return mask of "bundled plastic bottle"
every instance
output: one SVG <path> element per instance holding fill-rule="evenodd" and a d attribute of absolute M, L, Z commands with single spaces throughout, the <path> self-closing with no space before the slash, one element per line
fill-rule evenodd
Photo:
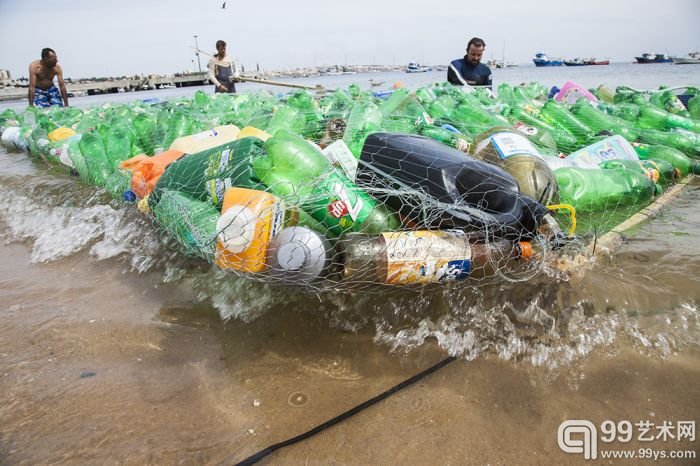
<path fill-rule="evenodd" d="M 262 191 L 233 187 L 225 191 L 221 217 L 217 221 L 216 228 L 218 232 L 216 262 L 220 267 L 250 273 L 257 273 L 265 271 L 268 267 L 266 257 L 271 240 L 278 234 L 283 227 L 295 225 L 298 219 L 292 215 L 292 211 L 287 211 L 282 200 L 272 194 Z"/>
<path fill-rule="evenodd" d="M 365 138 L 370 134 L 381 130 L 383 115 L 377 106 L 369 100 L 365 100 L 357 102 L 350 113 L 343 139 L 354 155 L 359 158 Z"/>
<path fill-rule="evenodd" d="M 357 174 L 357 182 L 359 186 L 373 189 L 373 194 L 389 208 L 400 213 L 404 222 L 413 222 L 418 228 L 437 229 L 458 228 L 483 237 L 503 237 L 517 239 L 537 236 L 539 228 L 548 211 L 545 207 L 520 192 L 516 180 L 501 168 L 471 157 L 431 139 L 420 136 L 388 133 L 376 133 L 369 136 L 363 148 Z"/>
<path fill-rule="evenodd" d="M 457 100 L 450 95 L 446 94 L 442 94 L 433 101 L 428 104 L 427 111 L 431 118 L 435 120 L 441 120 L 450 121 L 451 119 L 452 113 L 456 108 L 458 104 Z"/>
<path fill-rule="evenodd" d="M 683 152 L 689 156 L 694 157 L 700 156 L 700 141 L 696 141 L 694 135 L 676 131 L 662 131 L 651 129 L 646 129 L 640 133 L 640 141 L 649 144 L 663 145 L 675 148 Z"/>
<path fill-rule="evenodd" d="M 497 269 L 503 269 L 521 255 L 521 249 L 518 244 L 505 240 L 483 243 L 476 243 L 461 232 L 455 231 L 406 231 L 384 233 L 377 235 L 367 235 L 354 233 L 345 235 L 339 240 L 338 245 L 344 263 L 343 280 L 350 284 L 383 283 L 393 285 L 423 285 L 433 283 L 464 280 L 472 276 L 485 276 Z"/>
<path fill-rule="evenodd" d="M 557 186 L 553 173 L 540 154 L 527 138 L 507 128 L 497 128 L 481 135 L 476 138 L 473 151 L 473 155 L 490 163 L 500 166 L 517 180 L 521 192 L 545 205 L 556 203 L 558 199 Z"/>
<path fill-rule="evenodd" d="M 700 166 L 697 160 L 691 159 L 682 152 L 671 147 L 660 145 L 653 145 L 638 143 L 634 143 L 633 147 L 641 160 L 647 160 L 658 161 L 662 160 L 669 163 L 678 171 L 680 176 L 683 177 L 691 173 L 696 173 L 700 172 Z"/>
<path fill-rule="evenodd" d="M 147 155 L 154 155 L 156 148 L 160 146 L 157 136 L 156 122 L 148 115 L 144 113 L 140 113 L 133 119 L 133 124 L 138 140 L 139 145 Z"/>
<path fill-rule="evenodd" d="M 186 136 L 192 133 L 192 122 L 189 116 L 183 111 L 175 110 L 169 119 L 167 129 L 163 143 L 163 148 L 169 148 L 173 141 L 181 137 Z"/>
<path fill-rule="evenodd" d="M 175 191 L 168 191 L 163 193 L 159 203 L 153 210 L 156 219 L 161 226 L 184 246 L 186 252 L 211 261 L 215 254 L 217 231 L 217 222 L 219 218 L 219 212 L 209 203 L 195 200 L 185 194 Z"/>
<path fill-rule="evenodd" d="M 662 130 L 674 129 L 675 128 L 683 129 L 700 133 L 700 123 L 689 118 L 682 116 L 673 114 L 649 104 L 640 105 L 640 114 L 637 120 L 636 125 L 641 128 L 648 128 Z"/>
<path fill-rule="evenodd" d="M 149 204 L 151 208 L 158 203 L 161 193 L 168 190 L 180 191 L 197 200 L 209 202 L 217 208 L 221 207 L 226 189 L 233 186 L 245 188 L 260 189 L 260 182 L 253 170 L 253 161 L 257 158 L 265 155 L 262 141 L 256 138 L 243 138 L 194 154 L 182 157 L 171 163 L 158 179 L 149 198 Z M 148 180 L 152 180 L 153 176 L 143 177 Z M 139 173 L 135 173 L 135 179 Z"/>
<path fill-rule="evenodd" d="M 418 128 L 419 134 L 441 142 L 446 145 L 462 152 L 468 153 L 472 145 L 471 139 L 461 133 L 457 133 L 435 125 L 429 124 L 421 124 Z"/>
<path fill-rule="evenodd" d="M 538 143 L 546 147 L 552 147 L 552 141 L 555 148 L 566 154 L 573 152 L 581 146 L 577 138 L 566 130 L 554 126 L 542 120 L 532 113 L 534 111 L 519 107 L 514 107 L 511 111 L 511 118 L 516 127 L 519 123 L 537 129 L 536 133 L 530 137 L 535 139 Z"/>
<path fill-rule="evenodd" d="M 288 105 L 299 110 L 304 121 L 304 125 L 300 134 L 308 139 L 319 140 L 325 128 L 324 124 L 324 120 L 320 112 L 319 104 L 308 91 L 301 90 L 294 93 L 287 98 Z"/>
<path fill-rule="evenodd" d="M 105 142 L 105 153 L 111 165 L 112 170 L 116 170 L 121 162 L 130 158 L 131 156 L 131 149 L 132 143 L 129 130 L 123 126 L 118 124 L 111 127 L 104 142 Z"/>
<path fill-rule="evenodd" d="M 108 177 L 113 171 L 109 160 L 106 155 L 103 142 L 101 137 L 97 131 L 89 131 L 83 135 L 79 142 L 79 146 L 89 173 L 89 180 L 98 186 L 104 186 Z"/>
<path fill-rule="evenodd" d="M 371 232 L 396 230 L 400 224 L 393 215 L 340 172 L 333 169 L 325 156 L 307 141 L 299 136 L 281 129 L 271 138 L 264 143 L 269 157 L 269 165 L 263 166 L 262 161 L 254 166 L 260 180 L 279 196 L 294 196 L 298 198 L 301 207 L 315 219 L 323 224 L 334 236 L 348 230 Z"/>
<path fill-rule="evenodd" d="M 644 206 L 652 200 L 656 190 L 655 184 L 648 177 L 636 170 L 605 170 L 597 168 L 590 169 L 586 168 L 565 167 L 554 171 L 559 188 L 560 202 L 572 205 L 579 212 L 604 211 L 616 209 L 623 206 Z"/>
<path fill-rule="evenodd" d="M 311 229 L 300 226 L 293 226 L 282 229 L 272 240 L 269 247 L 267 260 L 270 276 L 289 284 L 306 283 L 312 283 L 321 279 L 329 272 L 333 263 L 334 250 L 325 236 Z"/>
<path fill-rule="evenodd" d="M 224 144 L 232 141 L 238 138 L 240 131 L 238 127 L 234 125 L 224 125 L 215 127 L 211 129 L 175 139 L 170 146 L 170 150 L 174 150 L 189 154 L 193 154 Z"/>
<path fill-rule="evenodd" d="M 593 130 L 577 118 L 563 105 L 553 100 L 549 100 L 542 109 L 542 114 L 547 120 L 551 124 L 564 129 L 571 133 L 579 142 L 585 144 L 593 137 Z"/>
<path fill-rule="evenodd" d="M 616 135 L 603 139 L 585 147 L 569 155 L 566 159 L 574 162 L 578 167 L 598 168 L 601 163 L 611 160 L 625 160 L 638 161 L 639 159 L 632 145 L 625 139 L 621 136 Z"/>
<path fill-rule="evenodd" d="M 695 120 L 700 121 L 700 94 L 696 94 L 696 95 L 688 100 L 688 110 L 691 118 Z"/>
<path fill-rule="evenodd" d="M 571 112 L 578 118 L 596 132 L 607 131 L 621 135 L 630 141 L 635 141 L 639 136 L 640 130 L 633 127 L 626 121 L 618 117 L 613 116 L 596 108 L 585 99 L 581 99 L 571 107 Z"/>

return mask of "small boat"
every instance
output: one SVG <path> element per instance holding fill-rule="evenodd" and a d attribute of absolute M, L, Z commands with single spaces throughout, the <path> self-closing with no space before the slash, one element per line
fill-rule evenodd
<path fill-rule="evenodd" d="M 636 62 L 641 64 L 656 63 L 671 63 L 672 59 L 666 54 L 649 53 L 645 53 L 639 57 L 635 57 Z"/>
<path fill-rule="evenodd" d="M 563 60 L 558 58 L 550 58 L 543 52 L 538 52 L 533 60 L 536 67 L 555 66 L 560 66 L 564 65 Z"/>
<path fill-rule="evenodd" d="M 607 65 L 611 64 L 609 59 L 602 60 L 598 60 L 595 58 L 589 58 L 586 62 L 587 65 Z"/>
<path fill-rule="evenodd" d="M 568 60 L 564 60 L 564 64 L 567 66 L 585 66 L 589 64 L 588 61 L 584 60 L 580 58 L 573 58 L 575 59 Z"/>
<path fill-rule="evenodd" d="M 414 73 L 431 71 L 432 67 L 428 66 L 420 65 L 416 62 L 410 62 L 406 68 L 406 73 Z"/>
<path fill-rule="evenodd" d="M 673 64 L 700 64 L 700 52 L 690 52 L 687 57 L 672 57 Z"/>

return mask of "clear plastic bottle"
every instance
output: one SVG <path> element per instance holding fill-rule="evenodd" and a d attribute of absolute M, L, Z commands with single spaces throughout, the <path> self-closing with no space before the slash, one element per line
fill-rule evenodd
<path fill-rule="evenodd" d="M 383 283 L 393 285 L 412 285 L 464 280 L 470 277 L 483 277 L 508 266 L 509 261 L 513 261 L 521 255 L 519 244 L 504 240 L 478 244 L 459 231 L 404 231 L 370 235 L 351 233 L 340 238 L 338 246 L 344 267 L 343 272 L 343 280 L 351 284 Z"/>

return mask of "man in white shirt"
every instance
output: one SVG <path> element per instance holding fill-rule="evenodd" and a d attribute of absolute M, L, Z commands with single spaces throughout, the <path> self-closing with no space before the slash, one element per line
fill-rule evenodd
<path fill-rule="evenodd" d="M 210 59 L 208 63 L 209 79 L 215 86 L 215 93 L 236 93 L 234 79 L 237 74 L 235 67 L 235 63 L 228 56 L 226 52 L 226 42 L 219 39 L 216 43 L 217 54 Z"/>

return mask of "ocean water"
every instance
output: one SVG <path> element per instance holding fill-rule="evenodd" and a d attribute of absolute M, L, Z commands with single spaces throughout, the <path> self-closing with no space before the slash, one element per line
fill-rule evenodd
<path fill-rule="evenodd" d="M 0 285 L 0 394 L 0 464 L 76 463 L 225 464 L 236 462 L 264 447 L 308 430 L 447 356 L 457 356 L 456 363 L 353 420 L 276 455 L 271 464 L 578 464 L 578 458 L 561 452 L 556 445 L 557 425 L 566 419 L 619 420 L 696 420 L 700 411 L 700 311 L 700 186 L 694 181 L 661 214 L 628 233 L 614 256 L 592 259 L 569 273 L 542 272 L 526 280 L 428 291 L 399 293 L 312 294 L 233 277 L 200 260 L 189 258 L 132 207 L 114 203 L 104 191 L 82 184 L 62 171 L 0 148 Z M 586 86 L 625 84 L 639 89 L 700 84 L 700 66 L 614 64 L 609 66 L 570 68 L 518 67 L 494 71 L 494 84 L 538 81 L 550 87 L 571 79 Z M 334 88 L 356 83 L 370 89 L 370 79 L 386 88 L 399 81 L 411 88 L 443 78 L 443 71 L 418 74 L 379 73 L 283 80 Z M 193 94 L 197 87 L 77 98 L 70 100 L 76 106 Z M 238 89 L 245 93 L 264 86 L 243 83 Z M 21 108 L 23 102 L 0 105 Z M 522 451 L 535 453 L 523 460 Z"/>

